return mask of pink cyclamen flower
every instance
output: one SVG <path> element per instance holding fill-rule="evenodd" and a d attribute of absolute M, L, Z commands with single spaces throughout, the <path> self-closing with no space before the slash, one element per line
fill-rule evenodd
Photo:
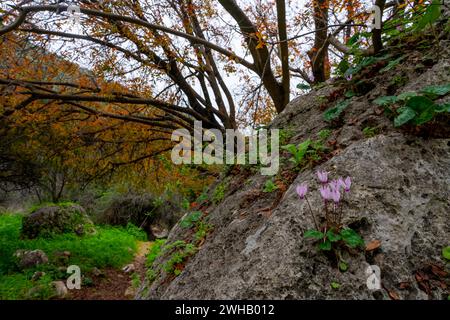
<path fill-rule="evenodd" d="M 298 195 L 301 198 L 299 199 L 304 199 L 305 196 L 308 190 L 308 187 L 306 183 L 302 183 L 302 184 L 297 186 L 296 189 L 296 191 Z"/>
<path fill-rule="evenodd" d="M 344 188 L 345 192 L 349 192 L 350 191 L 351 183 L 351 179 L 350 177 L 346 177 L 345 180 L 341 178 L 339 180 L 340 185 Z"/>
<path fill-rule="evenodd" d="M 317 174 L 318 178 L 321 183 L 323 184 L 327 183 L 328 179 L 328 172 L 324 171 L 319 171 L 318 169 Z"/>
<path fill-rule="evenodd" d="M 319 190 L 321 195 L 323 199 L 327 201 L 332 199 L 331 194 L 332 192 L 329 186 L 325 185 L 324 185 L 319 188 Z"/>
<path fill-rule="evenodd" d="M 329 185 L 332 191 L 335 190 L 339 190 L 340 185 L 340 181 L 338 180 L 333 180 L 331 181 L 330 181 Z"/>
<path fill-rule="evenodd" d="M 346 80 L 349 81 L 353 80 L 352 79 L 352 75 L 350 74 L 346 76 Z"/>
<path fill-rule="evenodd" d="M 337 189 L 332 189 L 331 192 L 331 197 L 333 201 L 337 204 L 339 203 L 341 195 L 340 194 L 339 188 L 335 188 Z"/>

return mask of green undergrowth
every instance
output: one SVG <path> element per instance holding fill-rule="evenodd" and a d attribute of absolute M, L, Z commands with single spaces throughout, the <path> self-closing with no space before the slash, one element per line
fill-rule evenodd
<path fill-rule="evenodd" d="M 46 293 L 45 289 L 51 281 L 65 279 L 68 275 L 64 270 L 70 265 L 76 265 L 80 267 L 82 274 L 88 273 L 94 268 L 119 268 L 128 263 L 132 260 L 137 249 L 137 240 L 146 240 L 146 234 L 138 228 L 132 225 L 125 227 L 98 226 L 95 234 L 80 237 L 74 234 L 67 234 L 55 235 L 50 238 L 38 238 L 31 240 L 21 238 L 20 233 L 22 222 L 22 216 L 18 214 L 0 214 L 0 300 L 9 299 L 23 299 L 28 298 L 45 299 L 49 297 L 50 291 Z M 45 252 L 50 262 L 32 268 L 19 270 L 14 253 L 19 249 L 30 250 L 40 249 Z M 32 281 L 31 278 L 36 271 L 44 271 L 46 275 L 37 281 Z M 27 296 L 27 291 L 37 286 L 42 287 L 34 297 Z M 60 254 L 66 251 L 71 253 L 69 257 Z"/>

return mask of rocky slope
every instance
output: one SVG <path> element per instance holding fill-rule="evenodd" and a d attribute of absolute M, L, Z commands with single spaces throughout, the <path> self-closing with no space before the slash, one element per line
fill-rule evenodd
<path fill-rule="evenodd" d="M 152 282 L 147 281 L 137 295 L 137 299 L 446 299 L 449 293 L 448 265 L 442 257 L 441 249 L 450 244 L 450 135 L 447 115 L 421 130 L 410 128 L 396 129 L 381 108 L 373 103 L 374 98 L 419 90 L 428 85 L 440 85 L 450 83 L 450 41 L 443 39 L 437 47 L 421 50 L 410 45 L 401 64 L 385 72 L 379 72 L 388 62 L 365 69 L 349 83 L 345 80 L 330 81 L 326 86 L 293 100 L 283 113 L 274 120 L 272 127 L 293 130 L 290 143 L 298 143 L 309 138 L 315 139 L 321 129 L 328 128 L 333 132 L 327 143 L 333 150 L 320 161 L 297 173 L 287 164 L 282 166 L 279 178 L 282 187 L 271 193 L 262 193 L 267 178 L 247 168 L 236 168 L 222 182 L 226 187 L 225 197 L 218 205 L 212 204 L 200 209 L 208 213 L 208 221 L 214 228 L 196 254 L 189 258 L 180 275 L 173 278 L 162 272 Z M 352 189 L 345 201 L 346 209 L 343 222 L 360 233 L 367 244 L 379 240 L 381 245 L 377 250 L 345 252 L 343 259 L 349 264 L 346 272 L 340 272 L 335 263 L 322 253 L 318 252 L 310 240 L 304 240 L 303 233 L 314 226 L 304 201 L 300 201 L 295 191 L 296 184 L 308 182 L 310 186 L 309 200 L 313 209 L 322 206 L 315 174 L 317 169 L 329 171 L 332 176 L 351 176 L 353 180 Z M 349 87 L 357 92 L 339 120 L 331 123 L 324 121 L 321 111 L 335 104 Z M 381 271 L 382 289 L 369 291 L 366 282 L 368 277 L 366 273 L 368 265 L 378 265 Z M 177 225 L 171 231 L 168 242 L 191 237 L 189 231 Z M 363 134 L 363 128 L 375 128 L 372 138 Z M 164 263 L 169 258 L 163 255 L 155 262 Z"/>

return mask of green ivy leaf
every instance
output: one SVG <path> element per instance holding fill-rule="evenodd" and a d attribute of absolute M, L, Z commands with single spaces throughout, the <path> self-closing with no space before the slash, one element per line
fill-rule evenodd
<path fill-rule="evenodd" d="M 433 98 L 446 95 L 446 94 L 450 92 L 450 82 L 449 84 L 443 85 L 438 85 L 428 86 L 421 90 L 421 93 L 423 93 L 432 97 Z"/>
<path fill-rule="evenodd" d="M 304 233 L 304 237 L 306 238 L 323 239 L 325 235 L 321 232 L 317 230 L 309 230 Z"/>
<path fill-rule="evenodd" d="M 330 251 L 332 247 L 332 243 L 328 240 L 324 240 L 326 241 L 320 243 L 319 246 L 318 246 L 320 250 L 326 251 Z"/>
<path fill-rule="evenodd" d="M 350 103 L 348 100 L 344 100 L 340 102 L 335 106 L 329 109 L 324 112 L 323 116 L 326 121 L 330 121 L 339 117 L 342 112 L 347 108 Z"/>
<path fill-rule="evenodd" d="M 332 242 L 336 242 L 340 240 L 341 240 L 341 236 L 338 234 L 337 234 L 332 230 L 328 230 L 326 234 L 327 239 L 331 241 Z"/>
<path fill-rule="evenodd" d="M 444 247 L 442 250 L 442 254 L 445 259 L 450 260 L 450 246 L 446 246 L 448 247 Z"/>
<path fill-rule="evenodd" d="M 358 233 L 351 229 L 343 229 L 340 234 L 345 243 L 350 247 L 353 248 L 364 246 L 364 242 L 360 235 Z"/>
<path fill-rule="evenodd" d="M 374 103 L 380 106 L 387 106 L 392 104 L 396 102 L 399 99 L 395 96 L 383 96 L 374 100 L 373 103 Z"/>
<path fill-rule="evenodd" d="M 394 120 L 394 126 L 397 127 L 398 127 L 406 123 L 412 119 L 417 115 L 415 111 L 409 108 L 404 107 L 401 112 Z"/>

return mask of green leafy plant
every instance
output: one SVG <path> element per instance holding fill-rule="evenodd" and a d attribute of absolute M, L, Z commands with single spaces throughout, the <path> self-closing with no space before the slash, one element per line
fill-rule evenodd
<path fill-rule="evenodd" d="M 196 243 L 198 243 L 202 241 L 210 232 L 213 228 L 213 226 L 203 221 L 199 221 L 196 226 L 196 231 L 194 235 L 194 236 Z"/>
<path fill-rule="evenodd" d="M 335 282 L 331 282 L 330 284 L 331 288 L 336 290 L 340 288 L 341 285 L 339 283 Z"/>
<path fill-rule="evenodd" d="M 321 141 L 325 141 L 331 136 L 332 132 L 332 131 L 328 129 L 325 129 L 321 130 L 318 134 L 319 138 Z"/>
<path fill-rule="evenodd" d="M 176 241 L 175 244 L 166 248 L 168 251 L 174 248 L 177 249 L 172 254 L 168 260 L 163 264 L 163 269 L 166 273 L 171 274 L 178 276 L 182 271 L 182 265 L 189 257 L 193 255 L 197 252 L 197 248 L 193 244 L 189 243 L 187 244 L 183 241 Z"/>
<path fill-rule="evenodd" d="M 292 156 L 293 157 L 289 159 L 297 166 L 301 164 L 301 163 L 304 159 L 307 151 L 311 143 L 311 142 L 310 138 L 297 146 L 293 144 L 289 144 L 281 147 L 283 150 L 287 150 Z"/>
<path fill-rule="evenodd" d="M 297 86 L 298 89 L 305 90 L 310 90 L 311 88 L 311 86 L 307 84 L 301 83 L 300 82 Z"/>
<path fill-rule="evenodd" d="M 446 246 L 448 247 L 444 247 L 442 250 L 442 254 L 443 256 L 446 260 L 450 260 L 450 246 Z"/>
<path fill-rule="evenodd" d="M 348 106 L 349 106 L 350 102 L 349 100 L 344 100 L 333 106 L 335 107 L 330 108 L 324 112 L 323 116 L 326 121 L 331 121 L 337 119 Z"/>
<path fill-rule="evenodd" d="M 379 72 L 382 73 L 386 72 L 393 69 L 394 68 L 404 59 L 404 56 L 402 56 L 394 60 L 389 61 L 388 65 L 380 70 Z"/>
<path fill-rule="evenodd" d="M 440 0 L 433 0 L 431 4 L 429 4 L 426 10 L 424 15 L 422 17 L 417 23 L 415 27 L 417 31 L 424 29 L 427 25 L 431 25 L 440 17 L 441 13 L 441 5 Z"/>
<path fill-rule="evenodd" d="M 312 239 L 320 240 L 318 247 L 320 250 L 327 251 L 331 251 L 333 243 L 341 242 L 350 248 L 356 248 L 364 246 L 364 241 L 357 232 L 349 228 L 336 232 L 332 229 L 327 231 L 326 233 L 313 229 L 309 230 L 304 233 L 304 237 Z"/>
<path fill-rule="evenodd" d="M 181 205 L 182 208 L 186 210 L 188 210 L 190 207 L 190 203 L 188 199 L 184 198 L 183 199 Z"/>
<path fill-rule="evenodd" d="M 203 213 L 200 211 L 196 211 L 189 214 L 183 219 L 181 220 L 180 225 L 181 227 L 185 228 L 189 228 L 193 227 L 195 223 L 199 221 L 201 218 Z"/>
<path fill-rule="evenodd" d="M 362 131 L 363 135 L 367 138 L 368 138 L 372 137 L 376 135 L 376 128 L 370 127 L 365 127 Z"/>
<path fill-rule="evenodd" d="M 215 204 L 216 204 L 220 203 L 223 199 L 225 194 L 226 186 L 224 182 L 223 182 L 219 184 L 214 191 L 214 193 L 212 199 Z"/>
<path fill-rule="evenodd" d="M 437 113 L 450 112 L 450 103 L 437 104 L 432 100 L 445 95 L 447 95 L 450 91 L 450 84 L 438 86 L 434 85 L 423 88 L 419 93 L 411 92 L 407 92 L 397 96 L 388 96 L 380 97 L 374 100 L 375 104 L 386 107 L 396 104 L 401 105 L 396 110 L 397 115 L 394 120 L 394 126 L 399 127 L 408 123 L 418 126 L 422 125 L 432 120 Z"/>
<path fill-rule="evenodd" d="M 341 178 L 336 180 L 328 181 L 328 172 L 324 171 L 318 171 L 317 174 L 321 186 L 319 190 L 324 201 L 323 210 L 325 217 L 325 225 L 321 226 L 318 224 L 307 197 L 308 186 L 305 182 L 296 187 L 296 191 L 301 200 L 305 200 L 310 214 L 314 223 L 315 228 L 306 231 L 303 236 L 307 239 L 313 239 L 317 244 L 317 250 L 322 251 L 329 252 L 334 254 L 338 261 L 338 267 L 343 272 L 347 270 L 348 266 L 341 256 L 341 250 L 346 249 L 359 249 L 364 247 L 364 241 L 360 235 L 354 230 L 348 227 L 344 227 L 342 223 L 343 211 L 343 203 L 342 199 L 350 192 L 351 182 L 351 177 Z"/>
<path fill-rule="evenodd" d="M 268 179 L 265 183 L 263 190 L 263 192 L 268 193 L 270 193 L 278 189 L 279 187 L 274 183 L 272 179 Z"/>

